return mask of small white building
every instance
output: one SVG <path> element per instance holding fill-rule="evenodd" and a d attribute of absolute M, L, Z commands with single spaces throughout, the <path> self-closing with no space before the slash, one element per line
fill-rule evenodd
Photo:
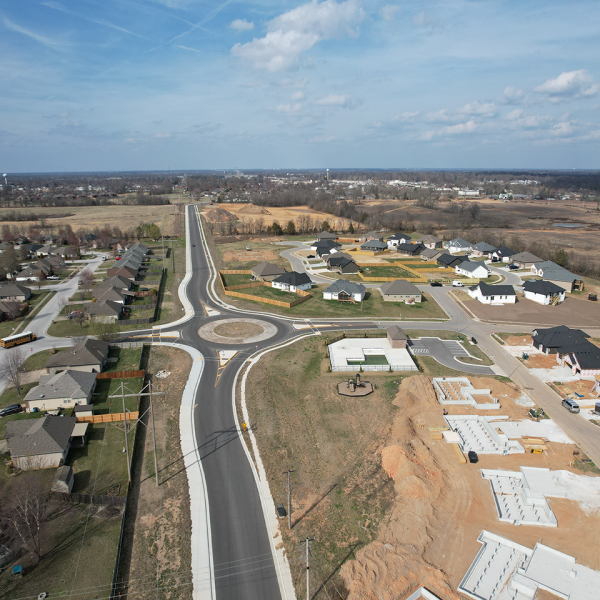
<path fill-rule="evenodd" d="M 489 271 L 483 262 L 467 261 L 463 261 L 460 265 L 456 265 L 455 270 L 456 274 L 465 276 L 471 278 L 478 278 L 483 279 L 489 277 Z"/>
<path fill-rule="evenodd" d="M 484 282 L 480 282 L 479 284 L 468 289 L 469 296 L 480 301 L 481 303 L 493 305 L 501 305 L 511 303 L 516 303 L 517 297 L 513 286 L 509 285 L 490 285 Z"/>
<path fill-rule="evenodd" d="M 400 233 L 396 233 L 387 238 L 386 242 L 388 247 L 388 249 L 392 249 L 397 248 L 398 244 L 405 243 L 411 243 L 411 236 L 407 234 Z"/>
<path fill-rule="evenodd" d="M 543 305 L 549 305 L 553 303 L 559 303 L 565 301 L 565 290 L 552 282 L 540 280 L 526 280 L 523 286 L 523 289 L 525 298 Z"/>
<path fill-rule="evenodd" d="M 323 291 L 323 298 L 326 300 L 333 300 L 341 302 L 349 302 L 351 303 L 360 302 L 364 300 L 366 289 L 364 285 L 355 283 L 344 279 L 337 280 Z"/>
<path fill-rule="evenodd" d="M 470 242 L 460 238 L 456 238 L 446 243 L 444 243 L 444 247 L 448 252 L 452 253 L 463 252 L 467 252 L 471 246 Z"/>
<path fill-rule="evenodd" d="M 284 291 L 293 292 L 310 290 L 312 286 L 312 281 L 306 273 L 300 273 L 294 271 L 290 272 L 287 272 L 274 279 L 271 283 L 271 287 Z"/>

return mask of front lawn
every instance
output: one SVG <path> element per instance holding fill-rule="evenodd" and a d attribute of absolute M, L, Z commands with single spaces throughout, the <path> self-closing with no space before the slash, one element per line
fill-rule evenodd
<path fill-rule="evenodd" d="M 414 278 L 414 274 L 401 268 L 395 266 L 389 267 L 384 267 L 373 266 L 369 267 L 365 267 L 361 268 L 361 273 L 366 277 L 371 277 L 392 278 L 401 279 Z"/>
<path fill-rule="evenodd" d="M 52 350 L 44 350 L 29 356 L 24 364 L 24 371 L 32 371 L 44 368 L 45 364 L 53 353 L 52 354 Z"/>
<path fill-rule="evenodd" d="M 222 275 L 225 286 L 233 286 L 246 284 L 254 282 L 253 281 L 252 275 L 248 274 L 224 274 Z"/>
<path fill-rule="evenodd" d="M 49 296 L 55 293 L 51 291 L 33 291 L 28 301 L 29 302 L 29 306 L 28 310 L 24 316 L 18 318 L 13 321 L 11 320 L 0 323 L 0 338 L 6 337 L 13 334 L 13 330 L 15 329 L 25 321 L 26 326 L 33 316 L 33 313 L 40 307 L 41 303 L 48 299 Z M 23 326 L 20 331 L 26 329 Z"/>

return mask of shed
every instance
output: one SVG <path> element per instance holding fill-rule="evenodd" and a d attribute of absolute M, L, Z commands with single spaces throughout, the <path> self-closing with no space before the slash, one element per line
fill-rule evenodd
<path fill-rule="evenodd" d="M 408 337 L 400 327 L 395 325 L 386 329 L 387 334 L 387 338 L 392 348 L 406 348 L 407 346 Z"/>
<path fill-rule="evenodd" d="M 64 465 L 59 467 L 56 472 L 50 489 L 54 492 L 65 493 L 70 493 L 72 489 L 74 480 L 74 476 L 72 468 L 69 466 Z"/>
<path fill-rule="evenodd" d="M 79 417 L 84 417 L 93 416 L 94 412 L 94 404 L 77 404 L 74 408 L 74 416 Z"/>

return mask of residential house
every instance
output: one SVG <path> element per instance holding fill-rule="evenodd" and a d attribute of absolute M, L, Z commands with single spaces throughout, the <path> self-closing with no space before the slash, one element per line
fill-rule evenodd
<path fill-rule="evenodd" d="M 109 323 L 115 322 L 120 319 L 123 309 L 123 305 L 110 300 L 104 300 L 97 302 L 84 302 L 84 311 L 93 319 L 98 322 Z"/>
<path fill-rule="evenodd" d="M 48 245 L 52 244 L 56 244 L 58 240 L 59 239 L 57 235 L 49 233 L 45 234 L 42 234 L 40 239 L 44 244 Z"/>
<path fill-rule="evenodd" d="M 576 347 L 564 349 L 565 354 L 561 356 L 562 360 L 562 365 L 571 367 L 573 375 L 580 375 L 581 377 L 590 378 L 600 375 L 600 348 L 585 339 L 585 342 L 580 343 Z"/>
<path fill-rule="evenodd" d="M 469 251 L 470 247 L 471 247 L 471 243 L 463 239 L 459 238 L 454 238 L 454 239 L 444 244 L 444 248 L 446 248 L 450 253 L 465 252 Z"/>
<path fill-rule="evenodd" d="M 322 241 L 329 240 L 336 241 L 338 236 L 334 233 L 332 233 L 327 231 L 323 231 L 316 234 L 316 241 Z"/>
<path fill-rule="evenodd" d="M 364 285 L 355 283 L 344 279 L 337 280 L 323 291 L 323 298 L 326 300 L 335 300 L 339 302 L 348 302 L 353 303 L 358 302 L 362 302 L 365 296 L 366 290 Z"/>
<path fill-rule="evenodd" d="M 321 247 L 316 250 L 316 255 L 320 258 L 324 260 L 326 260 L 327 257 L 336 255 L 340 252 L 340 248 L 338 247 L 333 247 L 329 249 L 327 248 L 321 248 Z"/>
<path fill-rule="evenodd" d="M 55 468 L 61 466 L 65 461 L 71 445 L 72 435 L 78 420 L 74 417 L 62 417 L 49 415 L 42 418 L 36 419 L 11 421 L 7 424 L 5 437 L 8 441 L 8 447 L 14 467 L 24 470 L 43 468 Z"/>
<path fill-rule="evenodd" d="M 502 305 L 512 303 L 516 303 L 517 299 L 515 289 L 510 285 L 490 285 L 484 282 L 481 282 L 477 285 L 469 288 L 468 292 L 471 297 L 476 299 L 485 304 L 496 305 Z"/>
<path fill-rule="evenodd" d="M 470 248 L 471 255 L 474 257 L 488 256 L 489 257 L 492 252 L 497 249 L 495 247 L 485 242 L 479 242 L 479 243 L 471 245 Z"/>
<path fill-rule="evenodd" d="M 426 235 L 416 240 L 415 244 L 422 244 L 428 248 L 443 248 L 443 241 L 442 239 L 432 235 Z"/>
<path fill-rule="evenodd" d="M 293 271 L 287 272 L 279 276 L 272 280 L 271 284 L 273 288 L 279 289 L 284 291 L 295 292 L 299 290 L 305 291 L 311 289 L 312 285 L 312 281 L 306 273 L 300 273 Z"/>
<path fill-rule="evenodd" d="M 463 256 L 454 256 L 451 254 L 443 253 L 436 258 L 437 263 L 440 267 L 453 268 L 465 261 L 469 259 Z"/>
<path fill-rule="evenodd" d="M 491 253 L 490 258 L 498 258 L 502 262 L 507 263 L 511 261 L 512 257 L 514 257 L 517 253 L 509 248 L 504 246 L 500 246 L 502 247 L 497 248 Z"/>
<path fill-rule="evenodd" d="M 519 267 L 528 269 L 532 267 L 536 263 L 542 262 L 543 260 L 529 252 L 522 252 L 516 254 L 511 257 L 511 262 Z"/>
<path fill-rule="evenodd" d="M 6 284 L 0 285 L 0 300 L 5 301 L 25 302 L 29 299 L 31 295 L 31 291 L 28 287 L 21 285 L 9 283 L 10 284 Z"/>
<path fill-rule="evenodd" d="M 34 255 L 37 254 L 37 250 L 43 246 L 40 244 L 30 243 L 26 243 L 21 245 L 21 249 L 26 251 L 28 256 Z"/>
<path fill-rule="evenodd" d="M 30 389 L 24 400 L 27 412 L 33 412 L 35 408 L 39 411 L 46 411 L 73 408 L 75 404 L 88 404 L 96 387 L 96 373 L 68 369 L 54 374 L 42 375 L 39 380 L 39 385 Z"/>
<path fill-rule="evenodd" d="M 465 276 L 471 278 L 477 278 L 484 279 L 489 276 L 489 271 L 483 262 L 477 261 L 478 262 L 470 261 L 464 261 L 460 264 L 455 266 L 455 270 L 456 274 Z"/>
<path fill-rule="evenodd" d="M 403 302 L 406 304 L 411 304 L 422 301 L 422 292 L 413 284 L 403 279 L 399 279 L 394 281 L 384 283 L 379 287 L 382 298 L 386 302 Z"/>
<path fill-rule="evenodd" d="M 44 367 L 49 375 L 53 375 L 62 370 L 81 371 L 95 373 L 101 372 L 107 361 L 109 350 L 109 343 L 104 341 L 87 338 L 70 348 L 50 356 Z"/>
<path fill-rule="evenodd" d="M 328 256 L 326 260 L 328 270 L 344 274 L 354 274 L 359 273 L 360 269 L 353 259 L 346 253 L 341 252 Z"/>
<path fill-rule="evenodd" d="M 109 300 L 124 305 L 126 302 L 128 297 L 130 297 L 130 294 L 126 294 L 124 290 L 114 287 L 103 286 L 92 289 L 92 294 L 93 298 L 97 301 Z"/>
<path fill-rule="evenodd" d="M 283 274 L 286 272 L 284 268 L 278 265 L 271 263 L 267 262 L 263 262 L 256 265 L 250 269 L 253 277 L 258 280 L 263 281 L 271 281 L 278 276 Z"/>
<path fill-rule="evenodd" d="M 27 266 L 17 273 L 14 278 L 17 282 L 21 281 L 30 282 L 36 282 L 41 280 L 45 278 L 45 274 L 40 268 L 36 268 L 33 266 Z"/>
<path fill-rule="evenodd" d="M 421 252 L 420 257 L 423 261 L 437 260 L 438 257 L 444 254 L 444 250 L 439 248 L 431 249 L 432 248 L 427 248 Z"/>
<path fill-rule="evenodd" d="M 110 278 L 117 276 L 128 279 L 131 281 L 135 280 L 138 273 L 138 269 L 132 267 L 126 266 L 120 267 L 118 262 L 117 265 L 112 267 L 107 270 L 107 276 Z"/>
<path fill-rule="evenodd" d="M 535 263 L 531 268 L 532 273 L 542 277 L 546 281 L 553 283 L 568 292 L 575 290 L 583 290 L 583 278 L 579 275 L 577 275 L 560 266 L 552 261 L 544 261 L 539 263 Z"/>
<path fill-rule="evenodd" d="M 532 340 L 533 347 L 547 354 L 555 354 L 559 352 L 561 348 L 574 346 L 582 340 L 587 340 L 590 336 L 580 329 L 573 329 L 563 325 L 544 329 L 536 329 L 533 331 Z"/>
<path fill-rule="evenodd" d="M 360 242 L 363 243 L 373 240 L 383 241 L 384 237 L 382 233 L 376 231 L 372 231 L 362 235 L 359 239 Z"/>
<path fill-rule="evenodd" d="M 333 248 L 337 248 L 342 247 L 340 243 L 334 240 L 328 239 L 324 239 L 326 240 L 312 242 L 311 249 L 316 252 L 320 249 L 324 249 L 329 251 Z"/>
<path fill-rule="evenodd" d="M 64 247 L 64 246 L 59 248 L 54 252 L 52 254 L 62 257 L 65 261 L 68 260 L 72 261 L 80 258 L 79 248 L 74 247 L 70 246 Z"/>
<path fill-rule="evenodd" d="M 397 247 L 397 252 L 401 254 L 415 257 L 419 255 L 426 249 L 425 245 L 421 244 L 404 243 L 400 243 Z"/>
<path fill-rule="evenodd" d="M 127 291 L 131 289 L 132 285 L 131 280 L 125 278 L 120 276 L 113 276 L 115 277 L 110 277 L 105 280 L 96 287 L 96 289 L 103 287 L 113 287 Z"/>
<path fill-rule="evenodd" d="M 35 254 L 39 257 L 44 257 L 48 256 L 58 250 L 58 247 L 54 245 L 50 244 L 45 244 L 36 250 Z"/>
<path fill-rule="evenodd" d="M 565 300 L 565 289 L 551 282 L 540 280 L 530 280 L 524 281 L 523 288 L 525 298 L 543 305 L 557 304 Z"/>
<path fill-rule="evenodd" d="M 372 240 L 365 241 L 360 247 L 361 251 L 378 252 L 382 252 L 388 248 L 387 243 L 380 240 Z"/>
<path fill-rule="evenodd" d="M 389 250 L 396 248 L 399 244 L 406 243 L 411 243 L 411 236 L 402 232 L 398 232 L 388 237 L 386 241 Z"/>

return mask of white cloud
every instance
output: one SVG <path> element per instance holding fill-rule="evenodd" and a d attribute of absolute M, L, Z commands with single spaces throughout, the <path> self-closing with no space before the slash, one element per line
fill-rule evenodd
<path fill-rule="evenodd" d="M 510 121 L 518 120 L 519 119 L 523 116 L 524 112 L 522 109 L 514 109 L 514 110 L 510 112 L 506 115 L 506 119 Z"/>
<path fill-rule="evenodd" d="M 574 131 L 574 129 L 571 123 L 572 122 L 564 121 L 558 123 L 554 125 L 550 132 L 552 136 L 561 137 L 566 137 L 572 135 Z"/>
<path fill-rule="evenodd" d="M 317 136 L 312 138 L 308 141 L 311 143 L 329 143 L 336 140 L 336 138 L 332 136 L 327 136 L 329 137 L 323 136 Z"/>
<path fill-rule="evenodd" d="M 309 80 L 305 78 L 298 77 L 294 79 L 290 78 L 285 78 L 279 81 L 278 85 L 285 88 L 302 89 L 305 87 Z"/>
<path fill-rule="evenodd" d="M 296 91 L 290 95 L 290 100 L 295 101 L 299 101 L 304 99 L 305 97 L 304 93 L 301 91 Z"/>
<path fill-rule="evenodd" d="M 393 117 L 392 121 L 414 122 L 415 118 L 420 114 L 420 111 L 412 112 L 405 111 L 405 112 L 399 114 Z"/>
<path fill-rule="evenodd" d="M 504 89 L 503 98 L 503 104 L 521 104 L 525 99 L 525 94 L 523 90 L 517 89 L 513 86 L 509 86 Z"/>
<path fill-rule="evenodd" d="M 496 105 L 493 103 L 488 103 L 476 101 L 465 105 L 457 110 L 457 114 L 473 116 L 488 117 L 492 117 L 496 115 L 497 111 Z"/>
<path fill-rule="evenodd" d="M 6 28 L 17 33 L 19 33 L 34 40 L 43 45 L 56 50 L 60 50 L 63 45 L 60 41 L 47 37 L 17 24 L 5 17 L 4 17 L 3 21 Z"/>
<path fill-rule="evenodd" d="M 506 119 L 510 121 L 512 129 L 539 129 L 546 128 L 554 119 L 549 115 L 528 115 L 521 109 L 515 109 L 506 115 Z"/>
<path fill-rule="evenodd" d="M 251 30 L 255 27 L 253 22 L 249 22 L 244 19 L 236 19 L 228 26 L 232 29 L 239 31 L 246 31 Z"/>
<path fill-rule="evenodd" d="M 536 92 L 545 95 L 550 102 L 558 102 L 581 97 L 588 97 L 596 95 L 600 89 L 600 85 L 593 83 L 593 77 L 584 69 L 573 71 L 563 72 L 556 78 L 548 80 L 543 84 L 533 89 Z"/>
<path fill-rule="evenodd" d="M 348 0 L 338 3 L 333 0 L 326 0 L 320 4 L 313 1 L 281 15 L 269 22 L 268 27 L 269 31 L 264 38 L 255 38 L 252 42 L 234 45 L 230 53 L 249 62 L 256 68 L 263 69 L 274 72 L 289 68 L 294 65 L 302 53 L 310 49 L 319 41 L 347 36 L 355 36 L 358 32 L 354 28 L 363 20 L 365 15 L 357 0 Z"/>
<path fill-rule="evenodd" d="M 330 94 L 319 99 L 314 102 L 315 105 L 326 106 L 338 106 L 346 108 L 351 108 L 352 106 L 351 95 L 342 95 Z"/>
<path fill-rule="evenodd" d="M 477 130 L 478 126 L 474 119 L 470 119 L 469 121 L 450 126 L 444 127 L 438 131 L 438 135 L 447 135 L 451 136 L 456 135 L 461 135 L 465 134 L 472 133 Z"/>
<path fill-rule="evenodd" d="M 396 12 L 400 10 L 401 7 L 396 5 L 391 5 L 389 4 L 380 9 L 380 14 L 383 19 L 387 21 L 391 21 L 395 20 Z"/>
<path fill-rule="evenodd" d="M 457 121 L 457 116 L 451 113 L 446 109 L 442 109 L 435 112 L 425 114 L 425 121 L 433 123 L 440 123 L 452 121 Z"/>
<path fill-rule="evenodd" d="M 281 104 L 274 109 L 278 112 L 291 115 L 300 113 L 302 110 L 302 104 L 298 102 L 299 103 L 295 103 Z"/>

